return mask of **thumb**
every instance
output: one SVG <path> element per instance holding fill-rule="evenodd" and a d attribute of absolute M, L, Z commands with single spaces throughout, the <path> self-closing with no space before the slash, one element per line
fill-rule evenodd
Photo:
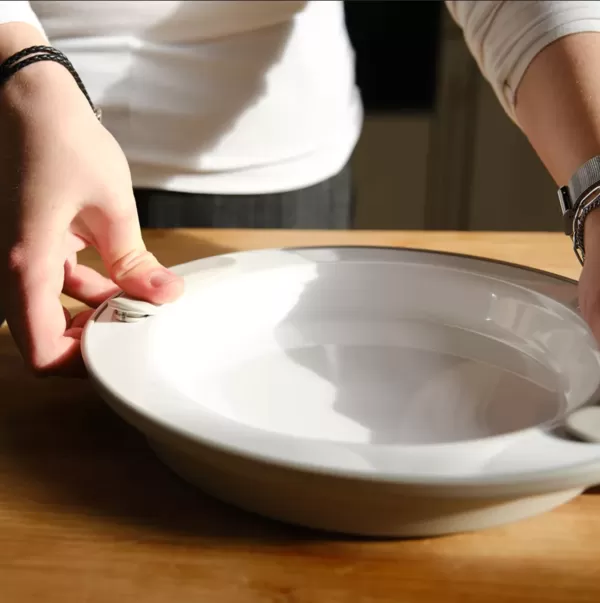
<path fill-rule="evenodd" d="M 99 253 L 113 281 L 128 295 L 152 303 L 159 304 L 175 301 L 183 292 L 183 279 L 160 264 L 153 254 L 146 249 L 142 236 L 133 198 L 127 213 L 102 210 L 101 219 L 93 220 L 94 226 L 92 233 Z"/>

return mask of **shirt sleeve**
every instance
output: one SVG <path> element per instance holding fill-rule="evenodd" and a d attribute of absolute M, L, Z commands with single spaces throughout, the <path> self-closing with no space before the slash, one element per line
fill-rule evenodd
<path fill-rule="evenodd" d="M 514 105 L 516 90 L 528 66 L 539 52 L 557 39 L 575 33 L 600 31 L 600 1 L 550 0 L 525 1 L 521 0 L 446 0 L 446 4 L 452 17 L 462 29 L 467 44 L 485 78 L 489 81 L 506 112 L 515 121 Z"/>
<path fill-rule="evenodd" d="M 2 24 L 14 22 L 21 22 L 29 24 L 37 28 L 41 33 L 45 35 L 43 28 L 33 9 L 28 1 L 14 0 L 0 0 L 0 25 Z"/>

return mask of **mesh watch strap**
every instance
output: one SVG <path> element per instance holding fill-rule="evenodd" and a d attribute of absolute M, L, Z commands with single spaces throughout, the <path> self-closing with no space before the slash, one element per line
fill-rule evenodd
<path fill-rule="evenodd" d="M 584 234 L 585 221 L 590 212 L 600 207 L 600 156 L 596 156 L 587 161 L 573 175 L 567 186 L 561 187 L 558 192 L 559 201 L 561 206 L 565 233 L 572 238 L 574 251 L 582 265 L 585 257 Z"/>
<path fill-rule="evenodd" d="M 577 203 L 584 194 L 592 187 L 600 184 L 600 156 L 596 156 L 589 160 L 576 171 L 569 182 L 568 187 L 570 197 L 573 203 Z"/>

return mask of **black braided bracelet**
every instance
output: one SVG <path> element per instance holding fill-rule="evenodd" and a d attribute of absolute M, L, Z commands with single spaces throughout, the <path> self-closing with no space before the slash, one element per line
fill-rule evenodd
<path fill-rule="evenodd" d="M 11 56 L 0 64 L 0 87 L 16 73 L 29 65 L 44 61 L 50 61 L 58 63 L 67 69 L 74 79 L 81 91 L 84 95 L 98 119 L 101 119 L 101 111 L 95 107 L 79 75 L 70 61 L 60 50 L 50 46 L 37 45 L 26 48 Z"/>

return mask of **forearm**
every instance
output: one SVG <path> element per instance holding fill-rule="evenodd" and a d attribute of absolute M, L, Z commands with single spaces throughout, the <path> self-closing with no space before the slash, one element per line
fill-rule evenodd
<path fill-rule="evenodd" d="M 45 45 L 49 43 L 43 33 L 35 27 L 27 23 L 17 22 L 0 23 L 0 64 L 7 58 L 25 48 L 36 45 Z"/>
<path fill-rule="evenodd" d="M 600 1 L 553 0 L 549 1 L 498 1 L 460 0 L 446 2 L 452 14 L 463 30 L 468 45 L 484 75 L 488 79 L 507 113 L 521 128 L 558 185 L 565 185 L 579 166 L 600 153 Z M 599 212 L 593 212 L 594 219 L 585 222 L 597 221 Z"/>
<path fill-rule="evenodd" d="M 3 114 L 18 112 L 29 118 L 29 107 L 33 101 L 39 113 L 39 107 L 58 103 L 64 108 L 86 104 L 85 100 L 72 76 L 63 65 L 50 61 L 43 61 L 28 66 L 13 76 L 0 90 L 0 119 Z M 39 21 L 28 2 L 0 0 L 0 63 L 19 51 L 32 46 L 50 44 Z"/>
<path fill-rule="evenodd" d="M 28 2 L 22 1 L 10 1 L 0 0 L 0 62 L 22 49 L 34 45 L 47 44 L 48 42 L 40 23 Z"/>
<path fill-rule="evenodd" d="M 529 66 L 517 90 L 515 106 L 517 121 L 539 156 L 558 185 L 565 185 L 576 169 L 592 157 L 600 154 L 600 33 L 582 33 L 560 39 L 539 53 Z"/>
<path fill-rule="evenodd" d="M 594 156 L 600 155 L 600 33 L 582 33 L 558 40 L 539 54 L 528 68 L 517 90 L 515 107 L 518 123 L 557 184 L 565 185 L 578 167 Z M 586 247 L 588 251 L 600 245 L 600 212 L 594 210 L 586 221 Z"/>

